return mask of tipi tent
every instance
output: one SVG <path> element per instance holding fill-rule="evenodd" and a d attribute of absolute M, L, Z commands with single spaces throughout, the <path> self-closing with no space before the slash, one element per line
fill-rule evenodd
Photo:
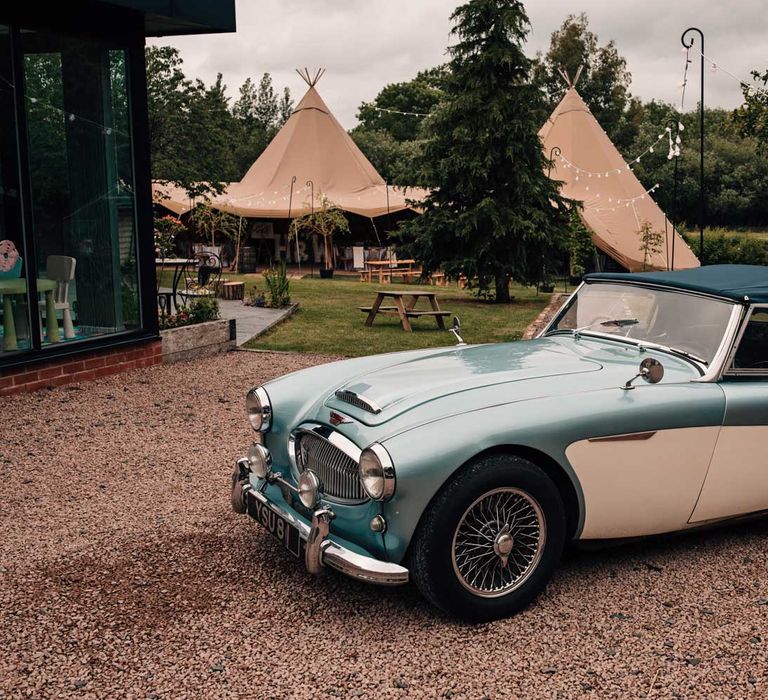
<path fill-rule="evenodd" d="M 698 267 L 699 261 L 637 178 L 590 111 L 574 87 L 571 86 L 560 103 L 539 132 L 547 157 L 556 148 L 560 150 L 560 158 L 555 154 L 551 177 L 564 183 L 561 191 L 564 196 L 583 202 L 582 219 L 591 233 L 596 247 L 629 271 L 639 271 L 650 267 L 663 270 L 672 268 L 673 253 L 675 270 Z M 661 252 L 651 254 L 646 262 L 642 248 L 640 228 L 647 221 L 654 231 L 665 234 Z"/>
<path fill-rule="evenodd" d="M 371 218 L 398 212 L 410 208 L 406 200 L 423 198 L 424 190 L 389 187 L 333 115 L 314 87 L 323 71 L 311 75 L 305 71 L 302 75 L 309 85 L 306 93 L 282 128 L 239 182 L 231 183 L 223 194 L 212 198 L 212 204 L 217 208 L 239 216 L 251 218 L 282 219 L 299 216 L 317 208 L 323 196 L 348 212 Z M 192 205 L 184 191 L 157 183 L 155 187 L 155 201 L 178 214 L 188 211 Z"/>

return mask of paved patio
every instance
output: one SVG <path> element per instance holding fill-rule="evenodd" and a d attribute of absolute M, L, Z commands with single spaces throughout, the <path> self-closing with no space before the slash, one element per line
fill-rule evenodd
<path fill-rule="evenodd" d="M 236 319 L 237 334 L 236 339 L 237 346 L 241 346 L 250 339 L 264 332 L 290 315 L 294 310 L 293 306 L 280 309 L 263 308 L 244 305 L 240 300 L 231 301 L 219 299 L 220 314 L 223 319 Z M 170 288 L 163 287 L 160 291 L 165 292 L 171 292 Z"/>

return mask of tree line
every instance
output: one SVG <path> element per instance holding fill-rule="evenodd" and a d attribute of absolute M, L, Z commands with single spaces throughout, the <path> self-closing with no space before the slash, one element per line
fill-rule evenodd
<path fill-rule="evenodd" d="M 240 87 L 238 97 L 231 104 L 220 72 L 212 85 L 207 86 L 200 80 L 191 80 L 184 75 L 182 59 L 177 48 L 167 46 L 146 48 L 148 111 L 153 179 L 171 182 L 183 187 L 194 197 L 222 191 L 226 183 L 240 180 L 288 118 L 293 110 L 293 101 L 287 87 L 280 93 L 276 92 L 270 73 L 264 73 L 257 83 L 249 77 Z"/>
<path fill-rule="evenodd" d="M 564 74 L 572 80 L 580 73 L 576 88 L 619 151 L 628 161 L 644 151 L 654 142 L 669 120 L 683 122 L 681 155 L 678 164 L 678 181 L 674 184 L 675 161 L 666 159 L 666 148 L 658 148 L 635 167 L 637 176 L 647 188 L 660 183 L 654 197 L 673 220 L 684 226 L 694 227 L 698 221 L 699 182 L 698 177 L 699 139 L 698 112 L 679 113 L 675 105 L 655 100 L 644 102 L 630 92 L 632 76 L 614 41 L 601 44 L 597 35 L 590 30 L 587 14 L 569 15 L 551 37 L 549 49 L 532 58 L 530 80 L 542 96 L 530 109 L 541 126 L 567 90 Z M 712 227 L 744 228 L 768 226 L 768 161 L 764 150 L 768 137 L 768 112 L 766 92 L 745 90 L 745 105 L 734 111 L 715 108 L 705 108 L 705 189 L 707 206 L 706 223 Z M 450 70 L 448 65 L 419 73 L 412 81 L 386 85 L 372 102 L 361 104 L 358 113 L 359 124 L 349 133 L 383 176 L 394 185 L 431 185 L 417 164 L 426 139 L 426 117 L 403 115 L 388 110 L 426 114 L 438 109 L 444 94 L 443 86 Z M 753 74 L 764 86 L 768 80 L 768 72 Z"/>

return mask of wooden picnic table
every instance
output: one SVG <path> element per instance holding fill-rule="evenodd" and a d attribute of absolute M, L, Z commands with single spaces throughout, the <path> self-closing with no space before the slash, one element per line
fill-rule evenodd
<path fill-rule="evenodd" d="M 391 276 L 392 272 L 396 270 L 411 276 L 413 272 L 413 266 L 418 262 L 414 259 L 409 259 L 405 260 L 366 260 L 366 268 L 363 274 L 369 282 L 373 281 L 373 276 L 374 272 L 378 272 L 378 280 L 379 284 L 385 283 L 385 276 Z"/>
<path fill-rule="evenodd" d="M 444 317 L 450 316 L 451 312 L 441 310 L 435 292 L 429 291 L 413 291 L 377 290 L 377 297 L 371 307 L 359 307 L 361 311 L 369 313 L 364 325 L 370 327 L 378 314 L 399 316 L 403 329 L 412 333 L 410 319 L 428 316 L 434 317 L 440 329 L 445 329 Z M 432 310 L 416 310 L 415 306 L 421 298 L 428 299 Z M 390 306 L 383 306 L 382 304 L 386 298 L 392 298 L 394 305 Z"/>

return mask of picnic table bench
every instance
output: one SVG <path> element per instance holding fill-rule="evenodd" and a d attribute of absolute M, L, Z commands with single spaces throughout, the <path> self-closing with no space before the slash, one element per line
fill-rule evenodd
<path fill-rule="evenodd" d="M 409 318 L 431 317 L 435 318 L 438 328 L 445 329 L 444 317 L 451 316 L 451 312 L 440 309 L 435 292 L 427 291 L 411 291 L 377 290 L 377 296 L 372 306 L 357 307 L 368 315 L 364 325 L 370 327 L 378 314 L 399 316 L 403 329 L 412 333 L 412 329 Z M 431 310 L 416 310 L 415 306 L 422 297 L 430 302 Z M 383 301 L 389 297 L 394 301 L 394 305 L 384 306 Z"/>

